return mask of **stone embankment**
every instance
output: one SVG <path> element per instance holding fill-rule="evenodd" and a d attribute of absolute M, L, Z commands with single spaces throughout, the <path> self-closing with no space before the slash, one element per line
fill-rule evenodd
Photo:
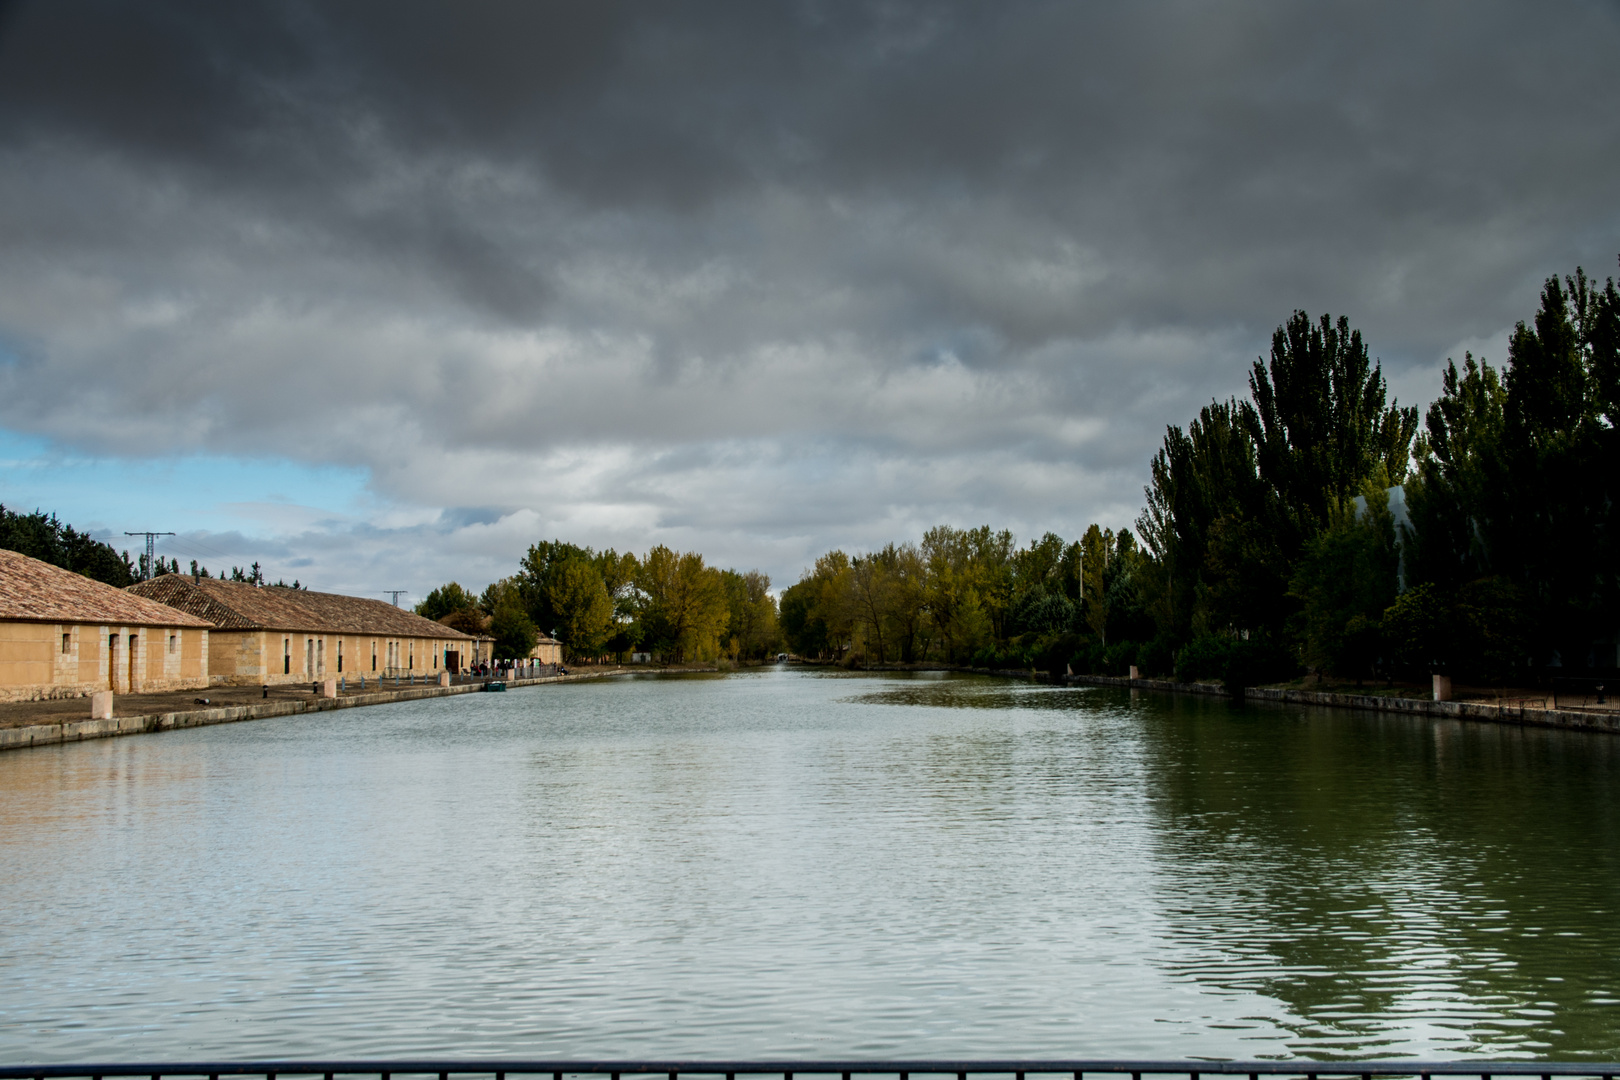
<path fill-rule="evenodd" d="M 448 686 L 430 685 L 367 693 L 346 693 L 332 699 L 313 695 L 301 699 L 266 701 L 258 704 L 192 709 L 99 719 L 86 719 L 0 729 L 0 750 L 17 749 L 102 738 L 167 731 L 203 726 L 458 695 L 482 691 L 483 682 L 468 682 Z M 505 680 L 509 688 L 588 680 L 629 673 L 631 669 L 617 668 L 538 678 Z M 87 710 L 90 699 L 84 699 Z"/>
<path fill-rule="evenodd" d="M 1316 706 L 1447 719 L 1620 733 L 1620 712 L 1543 708 L 1521 702 L 1510 704 L 1438 700 L 1258 687 L 1243 690 L 1244 701 Z M 1072 675 L 1056 680 L 1068 685 L 1095 685 L 1173 693 L 1228 696 L 1224 686 L 1217 683 L 1182 683 L 1169 680 L 1081 675 Z M 938 665 L 889 665 L 872 670 L 948 670 L 1037 681 L 1053 681 L 1047 673 L 1029 670 L 977 668 L 950 668 Z"/>
<path fill-rule="evenodd" d="M 1620 733 L 1620 713 L 1563 709 L 1539 708 L 1518 704 L 1508 705 L 1310 691 L 1259 687 L 1244 689 L 1244 701 L 1317 706 L 1436 718 Z M 1179 693 L 1226 695 L 1226 689 L 1219 684 L 1181 683 L 1165 680 L 1076 675 L 1064 679 L 1070 685 L 1094 685 Z"/>

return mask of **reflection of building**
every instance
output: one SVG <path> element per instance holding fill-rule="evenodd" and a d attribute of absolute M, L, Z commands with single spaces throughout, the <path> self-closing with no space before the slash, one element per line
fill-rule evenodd
<path fill-rule="evenodd" d="M 435 676 L 440 670 L 462 671 L 474 661 L 472 637 L 379 600 L 178 575 L 166 575 L 131 587 L 129 591 L 208 621 L 212 626 L 208 673 L 215 684 L 299 683 L 328 678 Z"/>
<path fill-rule="evenodd" d="M 203 688 L 209 683 L 210 624 L 202 619 L 15 552 L 0 549 L 0 700 L 13 701 L 83 696 L 101 690 L 129 692 Z"/>
<path fill-rule="evenodd" d="M 557 639 L 542 633 L 539 637 L 529 656 L 541 664 L 562 664 L 562 645 Z"/>

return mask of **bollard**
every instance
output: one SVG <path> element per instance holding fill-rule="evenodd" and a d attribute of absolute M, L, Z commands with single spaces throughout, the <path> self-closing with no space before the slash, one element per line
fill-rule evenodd
<path fill-rule="evenodd" d="M 326 679 L 322 685 L 321 697 L 335 699 L 338 695 L 337 681 L 334 679 Z"/>
<path fill-rule="evenodd" d="M 438 685 L 442 687 L 447 687 L 451 685 L 451 681 L 449 673 L 446 671 L 441 671 L 438 678 Z"/>
<path fill-rule="evenodd" d="M 1434 673 L 1432 677 L 1433 695 L 1433 700 L 1438 702 L 1451 700 L 1452 694 L 1451 680 L 1449 676 Z"/>
<path fill-rule="evenodd" d="M 99 691 L 92 695 L 90 718 L 98 720 L 103 719 L 113 719 L 113 700 L 114 696 L 111 691 Z"/>

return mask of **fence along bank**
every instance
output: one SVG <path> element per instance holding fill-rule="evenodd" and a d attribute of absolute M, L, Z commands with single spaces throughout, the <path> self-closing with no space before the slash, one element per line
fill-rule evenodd
<path fill-rule="evenodd" d="M 209 676 L 215 685 L 250 685 L 306 682 L 328 678 L 393 678 L 461 671 L 484 658 L 476 638 L 378 600 L 272 586 L 265 586 L 170 574 L 132 586 L 128 591 L 206 621 L 211 627 Z"/>

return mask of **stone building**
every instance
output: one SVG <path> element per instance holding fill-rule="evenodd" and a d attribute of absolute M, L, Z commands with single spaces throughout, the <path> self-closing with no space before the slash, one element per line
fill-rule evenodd
<path fill-rule="evenodd" d="M 204 619 L 12 551 L 0 550 L 0 701 L 24 701 L 83 696 L 107 689 L 119 693 L 203 688 L 209 685 L 211 624 Z"/>
<path fill-rule="evenodd" d="M 216 685 L 249 685 L 310 682 L 334 677 L 350 680 L 420 676 L 435 677 L 441 671 L 463 671 L 474 661 L 474 640 L 467 635 L 379 600 L 178 575 L 166 575 L 132 586 L 129 591 L 199 618 L 212 625 L 209 674 Z"/>
<path fill-rule="evenodd" d="M 562 645 L 558 640 L 542 632 L 529 656 L 540 664 L 559 664 L 563 663 Z"/>

